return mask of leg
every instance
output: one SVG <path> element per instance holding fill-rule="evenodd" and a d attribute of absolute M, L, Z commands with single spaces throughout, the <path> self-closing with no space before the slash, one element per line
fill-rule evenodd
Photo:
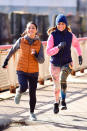
<path fill-rule="evenodd" d="M 16 104 L 19 104 L 21 96 L 22 93 L 26 91 L 28 87 L 28 83 L 27 78 L 24 74 L 18 74 L 18 78 L 19 86 L 18 90 L 16 92 L 15 99 L 14 100 Z"/>
<path fill-rule="evenodd" d="M 36 91 L 37 87 L 38 75 L 37 77 L 33 76 L 31 77 L 29 77 L 29 90 L 30 102 L 29 100 L 30 108 L 30 112 L 33 113 L 34 113 L 34 111 L 36 103 Z"/>
<path fill-rule="evenodd" d="M 51 64 L 51 75 L 53 80 L 54 86 L 54 95 L 55 99 L 54 108 L 54 113 L 58 113 L 59 111 L 59 101 L 60 87 L 59 78 L 60 68 L 58 67 L 53 66 L 53 64 Z"/>
<path fill-rule="evenodd" d="M 27 76 L 23 74 L 18 74 L 19 89 L 20 93 L 22 93 L 26 92 L 26 91 L 28 88 L 28 83 Z"/>
<path fill-rule="evenodd" d="M 36 115 L 35 117 L 34 111 L 36 103 L 36 91 L 37 87 L 38 75 L 37 77 L 33 76 L 31 77 L 29 77 L 29 90 L 30 102 L 29 100 L 30 108 L 30 120 L 35 121 L 36 119 Z"/>
<path fill-rule="evenodd" d="M 61 102 L 62 108 L 60 109 L 64 110 L 62 109 L 67 109 L 65 100 L 66 98 L 66 93 L 67 85 L 66 81 L 69 74 L 70 74 L 71 70 L 68 65 L 67 67 L 65 66 L 63 67 L 62 67 L 60 75 L 60 79 L 61 89 L 61 97 L 62 101 Z"/>

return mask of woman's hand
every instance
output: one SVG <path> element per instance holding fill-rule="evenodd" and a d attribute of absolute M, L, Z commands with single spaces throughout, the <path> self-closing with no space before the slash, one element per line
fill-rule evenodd
<path fill-rule="evenodd" d="M 78 56 L 79 64 L 80 65 L 82 65 L 83 60 L 82 57 L 83 56 Z"/>
<path fill-rule="evenodd" d="M 66 42 L 60 42 L 60 44 L 58 46 L 59 49 L 61 49 L 65 47 L 66 46 Z"/>
<path fill-rule="evenodd" d="M 5 59 L 4 64 L 3 62 L 2 68 L 7 68 L 8 63 L 8 59 Z"/>
<path fill-rule="evenodd" d="M 33 55 L 36 53 L 35 49 L 32 49 L 31 52 L 32 56 Z"/>

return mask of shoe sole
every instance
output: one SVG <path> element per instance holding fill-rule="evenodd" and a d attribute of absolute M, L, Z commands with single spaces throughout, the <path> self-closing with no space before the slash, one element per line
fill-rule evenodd
<path fill-rule="evenodd" d="M 53 113 L 55 114 L 59 113 L 59 109 L 55 112 Z"/>
<path fill-rule="evenodd" d="M 62 107 L 61 110 L 67 110 L 67 107 Z"/>
<path fill-rule="evenodd" d="M 60 112 L 58 111 L 59 112 L 54 112 L 54 114 L 58 114 Z"/>

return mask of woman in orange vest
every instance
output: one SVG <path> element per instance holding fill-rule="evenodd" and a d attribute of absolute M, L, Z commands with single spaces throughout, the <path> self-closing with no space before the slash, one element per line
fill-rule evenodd
<path fill-rule="evenodd" d="M 26 27 L 26 30 L 23 32 L 22 37 L 19 38 L 13 46 L 9 52 L 6 58 L 2 67 L 5 68 L 7 67 L 9 59 L 10 59 L 13 54 L 17 51 L 18 51 L 18 58 L 17 65 L 16 69 L 18 77 L 19 87 L 17 91 L 16 92 L 15 98 L 14 100 L 16 104 L 19 104 L 21 96 L 25 91 L 29 88 L 29 93 L 30 99 L 29 103 L 30 107 L 30 120 L 36 120 L 36 115 L 35 117 L 34 111 L 36 103 L 36 91 L 38 79 L 39 69 L 39 63 L 43 63 L 44 61 L 44 57 L 43 46 L 37 34 L 37 25 L 33 22 L 32 21 L 28 23 Z M 28 86 L 29 84 L 29 87 Z"/>

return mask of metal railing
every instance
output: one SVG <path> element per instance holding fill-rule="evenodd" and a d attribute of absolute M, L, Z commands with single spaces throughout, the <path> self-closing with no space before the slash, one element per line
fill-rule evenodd
<path fill-rule="evenodd" d="M 17 77 L 16 72 L 17 55 L 17 53 L 14 54 L 9 61 L 8 66 L 8 68 L 4 69 L 3 70 L 2 65 L 7 54 L 9 50 L 12 46 L 13 45 L 1 45 L 0 48 L 0 91 L 7 89 L 10 89 L 10 92 L 15 92 L 15 90 L 18 85 Z M 71 49 L 73 61 L 73 73 L 71 73 L 75 75 L 75 72 L 78 71 L 84 72 L 84 69 L 87 69 L 87 37 L 82 37 L 84 38 L 78 38 L 81 48 L 82 51 L 83 63 L 81 66 L 78 64 L 78 57 L 75 50 L 73 48 Z M 49 71 L 49 61 L 50 57 L 48 55 L 47 57 L 46 51 L 46 47 L 47 43 L 48 42 L 44 41 L 42 43 L 44 47 L 45 61 L 43 64 L 39 64 L 39 77 L 38 81 L 42 83 L 43 84 L 44 84 L 44 80 L 49 79 L 47 78 L 51 78 Z"/>

